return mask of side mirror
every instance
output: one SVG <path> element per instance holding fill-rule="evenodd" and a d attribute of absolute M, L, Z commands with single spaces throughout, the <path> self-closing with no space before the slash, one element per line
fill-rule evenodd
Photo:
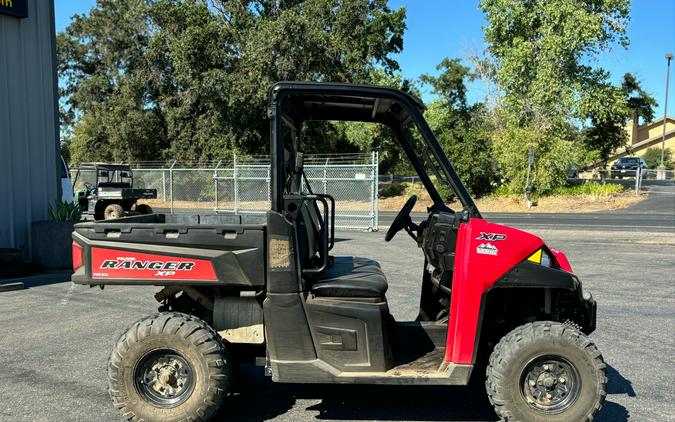
<path fill-rule="evenodd" d="M 100 171 L 99 173 L 99 177 L 103 177 L 107 178 L 109 175 L 108 171 Z"/>
<path fill-rule="evenodd" d="M 125 178 L 129 178 L 131 177 L 131 173 L 129 172 L 123 171 L 120 173 L 120 177 Z"/>

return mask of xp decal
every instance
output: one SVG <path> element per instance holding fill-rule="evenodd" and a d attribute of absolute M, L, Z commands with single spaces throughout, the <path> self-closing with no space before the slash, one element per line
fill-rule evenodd
<path fill-rule="evenodd" d="M 480 236 L 475 239 L 479 240 L 498 241 L 504 240 L 508 237 L 504 234 L 498 233 L 489 233 L 481 232 Z"/>
<path fill-rule="evenodd" d="M 172 256 L 149 254 L 133 252 L 122 252 L 118 250 L 112 250 L 101 248 L 92 248 L 92 277 L 108 279 L 132 279 L 193 280 L 217 280 L 212 264 L 209 260 L 188 259 Z"/>

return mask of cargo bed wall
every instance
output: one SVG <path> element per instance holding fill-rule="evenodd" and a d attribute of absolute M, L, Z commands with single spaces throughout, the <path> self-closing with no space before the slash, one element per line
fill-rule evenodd
<path fill-rule="evenodd" d="M 265 218 L 251 216 L 219 215 L 172 215 L 154 214 L 128 217 L 119 219 L 76 224 L 73 235 L 74 269 L 73 281 L 79 284 L 146 284 L 155 285 L 182 284 L 261 289 L 265 284 Z"/>

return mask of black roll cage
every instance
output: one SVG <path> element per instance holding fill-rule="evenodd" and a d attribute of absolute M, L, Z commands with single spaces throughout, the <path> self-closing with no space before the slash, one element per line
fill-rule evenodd
<path fill-rule="evenodd" d="M 482 217 L 475 204 L 434 135 L 423 116 L 424 105 L 421 101 L 400 90 L 374 86 L 337 83 L 307 82 L 278 82 L 271 87 L 268 94 L 268 116 L 270 120 L 271 188 L 272 210 L 280 213 L 284 208 L 284 191 L 286 184 L 286 177 L 283 126 L 284 122 L 292 122 L 293 131 L 298 131 L 304 121 L 315 120 L 361 121 L 365 122 L 382 123 L 392 129 L 434 203 L 433 209 L 448 209 L 424 167 L 404 129 L 411 122 L 415 123 L 428 149 L 437 160 L 453 191 L 471 217 Z"/>
<path fill-rule="evenodd" d="M 129 164 L 121 164 L 99 163 L 81 163 L 77 168 L 75 176 L 72 181 L 72 184 L 74 187 L 78 179 L 81 171 L 91 171 L 95 172 L 96 176 L 96 185 L 98 185 L 100 171 L 116 172 L 120 171 L 120 175 L 122 171 L 129 173 L 125 179 L 129 179 L 128 185 L 133 186 L 133 172 Z"/>

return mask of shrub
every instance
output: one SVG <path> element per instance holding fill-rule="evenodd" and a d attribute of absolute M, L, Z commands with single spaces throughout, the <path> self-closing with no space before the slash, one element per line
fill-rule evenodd
<path fill-rule="evenodd" d="M 660 165 L 661 161 L 661 146 L 657 147 L 651 147 L 646 150 L 643 157 L 646 162 L 647 166 L 651 169 L 656 169 Z M 671 149 L 664 149 L 664 164 L 667 169 L 672 169 L 675 167 L 673 161 L 673 155 Z"/>
<path fill-rule="evenodd" d="M 77 203 L 71 202 L 63 202 L 58 200 L 53 204 L 48 206 L 48 212 L 51 220 L 55 221 L 70 222 L 76 222 L 80 221 L 81 217 L 82 211 Z"/>
<path fill-rule="evenodd" d="M 379 197 L 385 198 L 389 197 L 393 197 L 401 195 L 405 192 L 406 188 L 403 184 L 394 182 L 379 190 Z"/>

